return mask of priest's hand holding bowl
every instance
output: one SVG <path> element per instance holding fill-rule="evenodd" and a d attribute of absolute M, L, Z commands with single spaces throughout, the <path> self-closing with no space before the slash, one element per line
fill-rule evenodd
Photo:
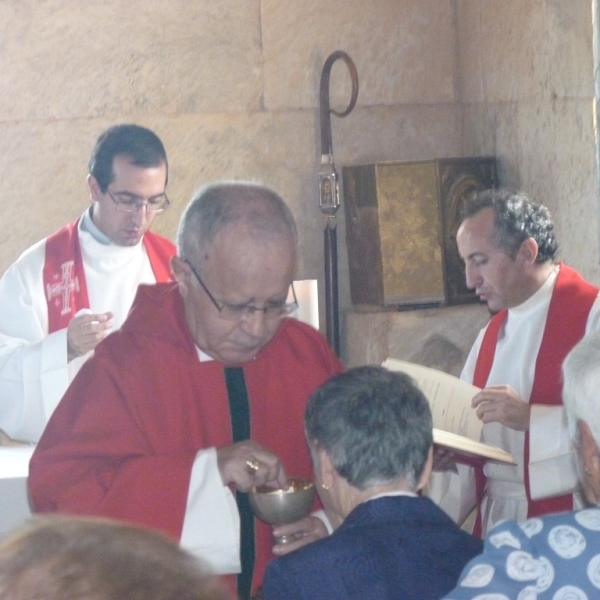
<path fill-rule="evenodd" d="M 224 485 L 234 484 L 239 491 L 247 492 L 254 486 L 268 485 L 269 487 L 287 489 L 288 485 L 288 479 L 281 461 L 273 452 L 251 440 L 245 440 L 228 446 L 217 448 L 217 462 L 222 481 Z"/>
<path fill-rule="evenodd" d="M 276 544 L 273 548 L 273 554 L 280 556 L 287 554 L 303 546 L 325 537 L 329 534 L 323 521 L 317 517 L 309 515 L 293 523 L 275 526 L 273 528 L 273 534 L 275 538 L 295 536 L 295 541 L 282 544 Z"/>
<path fill-rule="evenodd" d="M 251 440 L 246 440 L 217 449 L 217 462 L 224 486 L 233 483 L 240 492 L 248 492 L 253 488 L 264 486 L 271 488 L 285 490 L 289 489 L 289 480 L 282 463 L 276 455 L 268 449 Z M 273 534 L 275 538 L 295 538 L 295 541 L 276 544 L 273 548 L 273 553 L 277 555 L 284 555 L 298 548 L 328 535 L 325 525 L 318 517 L 306 516 L 294 522 L 281 525 L 273 525 Z"/>

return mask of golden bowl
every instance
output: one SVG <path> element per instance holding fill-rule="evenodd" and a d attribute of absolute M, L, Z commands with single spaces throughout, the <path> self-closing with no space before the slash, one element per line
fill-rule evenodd
<path fill-rule="evenodd" d="M 253 487 L 249 493 L 249 503 L 255 515 L 260 519 L 271 525 L 281 525 L 297 521 L 309 514 L 314 500 L 314 482 L 301 478 L 288 478 L 289 486 L 287 490 L 273 488 L 266 486 Z"/>

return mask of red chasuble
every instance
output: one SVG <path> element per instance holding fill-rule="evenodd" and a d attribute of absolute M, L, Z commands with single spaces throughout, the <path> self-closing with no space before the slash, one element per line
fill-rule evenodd
<path fill-rule="evenodd" d="M 200 362 L 185 320 L 183 303 L 176 284 L 158 284 L 153 286 L 141 285 L 131 311 L 121 329 L 107 337 L 78 373 L 50 420 L 31 460 L 29 483 L 36 511 L 106 516 L 154 527 L 179 540 L 181 534 L 192 467 L 198 449 L 232 444 L 231 423 L 223 363 L 216 361 Z M 290 476 L 312 477 L 311 463 L 303 429 L 304 408 L 310 394 L 330 376 L 344 369 L 320 332 L 294 319 L 284 319 L 275 337 L 252 360 L 243 365 L 249 399 L 251 438 L 277 453 Z M 260 583 L 273 546 L 272 528 L 256 520 L 256 559 L 254 590 Z"/>
<path fill-rule="evenodd" d="M 47 300 L 49 333 L 64 329 L 79 310 L 86 308 L 90 308 L 78 232 L 79 220 L 67 225 L 48 237 L 45 246 L 45 263 L 43 269 L 43 282 Z M 148 231 L 144 236 L 143 241 L 157 283 L 171 281 L 170 260 L 176 253 L 176 247 L 168 240 Z"/>
<path fill-rule="evenodd" d="M 533 385 L 529 404 L 562 405 L 562 397 L 561 366 L 567 354 L 584 336 L 589 313 L 598 295 L 598 289 L 583 279 L 579 273 L 561 263 L 552 295 L 540 348 L 536 361 Z M 485 388 L 493 363 L 498 335 L 507 316 L 507 310 L 502 310 L 493 317 L 486 330 L 476 362 L 473 384 L 478 387 Z M 529 430 L 525 434 L 524 451 L 524 480 L 528 504 L 528 518 L 561 511 L 572 510 L 572 494 L 537 500 L 531 500 L 529 478 Z M 478 467 L 475 472 L 476 478 L 477 496 L 480 504 L 485 486 L 485 478 L 482 467 Z M 481 535 L 481 514 L 478 514 L 474 534 Z"/>

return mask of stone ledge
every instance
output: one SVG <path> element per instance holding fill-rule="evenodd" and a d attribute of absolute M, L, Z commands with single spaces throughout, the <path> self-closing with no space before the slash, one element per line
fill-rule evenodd
<path fill-rule="evenodd" d="M 417 363 L 459 376 L 470 349 L 479 331 L 489 321 L 489 314 L 485 305 L 463 305 L 439 308 L 427 308 L 405 311 L 357 308 L 345 313 L 346 349 L 347 367 L 369 364 L 378 364 L 390 357 Z"/>

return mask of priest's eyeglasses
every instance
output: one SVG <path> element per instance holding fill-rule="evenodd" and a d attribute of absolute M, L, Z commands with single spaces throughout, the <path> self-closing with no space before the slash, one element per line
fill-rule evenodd
<path fill-rule="evenodd" d="M 222 319 L 232 321 L 240 321 L 252 318 L 255 314 L 260 312 L 264 313 L 266 319 L 273 320 L 280 319 L 294 312 L 298 308 L 298 304 L 293 284 L 291 284 L 291 288 L 293 296 L 293 302 L 273 302 L 262 308 L 246 304 L 240 305 L 221 303 L 216 300 L 192 265 L 187 259 L 183 259 L 188 265 L 201 286 L 211 301 L 219 312 Z"/>
<path fill-rule="evenodd" d="M 165 211 L 170 203 L 166 193 L 155 196 L 145 201 L 141 198 L 132 194 L 124 193 L 114 195 L 107 188 L 106 192 L 117 206 L 117 210 L 130 213 L 137 212 L 143 205 L 148 213 L 152 213 L 157 214 Z"/>

